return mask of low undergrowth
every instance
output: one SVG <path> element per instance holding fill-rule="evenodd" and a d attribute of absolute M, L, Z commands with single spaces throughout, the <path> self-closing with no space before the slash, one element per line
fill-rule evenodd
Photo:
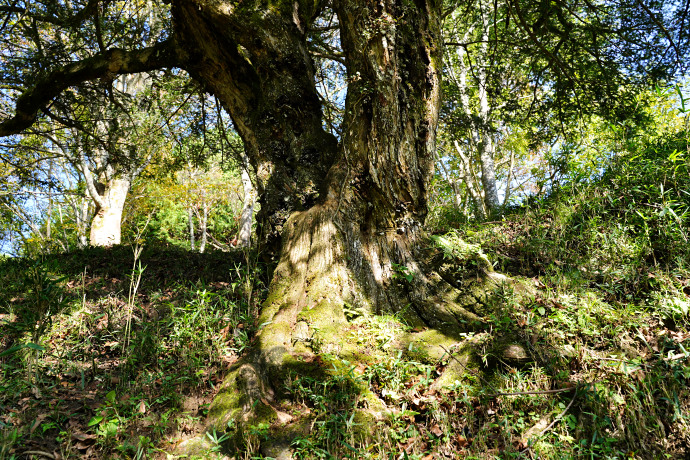
<path fill-rule="evenodd" d="M 0 262 L 0 458 L 166 458 L 182 440 L 199 433 L 208 441 L 199 458 L 262 458 L 261 447 L 285 431 L 296 433 L 290 447 L 295 458 L 435 459 L 440 458 L 684 458 L 690 455 L 690 357 L 689 346 L 690 276 L 688 234 L 690 176 L 684 151 L 667 146 L 653 146 L 641 155 L 620 160 L 598 182 L 565 188 L 550 198 L 511 212 L 500 223 L 464 225 L 429 242 L 443 264 L 443 274 L 469 288 L 493 268 L 509 276 L 504 283 L 491 282 L 481 313 L 485 326 L 475 332 L 451 335 L 403 322 L 404 315 L 378 316 L 344 308 L 348 321 L 341 350 L 321 347 L 318 333 L 305 342 L 321 372 L 285 374 L 284 400 L 272 417 L 245 428 L 241 453 L 225 451 L 234 423 L 204 432 L 204 412 L 228 369 L 253 342 L 258 306 L 264 296 L 267 272 L 243 253 L 198 255 L 148 248 L 138 255 L 128 247 Z M 414 273 L 400 265 L 395 281 L 404 285 Z"/>
<path fill-rule="evenodd" d="M 291 402 L 284 409 L 291 416 L 250 427 L 242 458 L 261 458 L 260 447 L 275 431 L 306 419 L 309 427 L 291 444 L 295 458 L 581 458 L 676 458 L 685 455 L 690 441 L 688 380 L 690 376 L 685 279 L 658 279 L 659 288 L 629 299 L 612 295 L 577 271 L 555 268 L 547 274 L 494 287 L 486 307 L 486 330 L 449 337 L 429 329 L 409 327 L 397 316 L 374 316 L 348 310 L 347 340 L 357 354 L 321 354 L 323 374 L 287 376 L 285 391 Z M 1 418 L 0 458 L 165 458 L 180 441 L 202 430 L 205 410 L 228 367 L 252 343 L 261 285 L 256 274 L 248 278 L 246 266 L 230 257 L 189 260 L 151 251 L 141 254 L 142 266 L 133 265 L 129 248 L 116 248 L 110 252 L 3 262 Z M 201 458 L 223 457 L 224 432 L 207 432 L 212 447 Z M 468 260 L 497 259 L 490 246 L 482 253 L 477 245 L 456 269 L 466 274 Z M 104 255 L 113 261 L 129 258 L 130 278 L 115 275 L 120 270 L 102 262 Z M 130 295 L 129 284 L 137 279 L 142 270 L 139 290 Z M 444 238 L 440 249 L 459 238 L 458 233 Z M 173 263 L 178 276 L 163 267 Z M 515 287 L 527 284 L 529 295 Z M 318 339 L 309 344 L 318 350 Z"/>
<path fill-rule="evenodd" d="M 452 278 L 470 280 L 493 268 L 514 280 L 494 287 L 483 310 L 486 328 L 475 333 L 448 337 L 429 330 L 411 328 L 398 317 L 368 316 L 346 310 L 351 328 L 345 341 L 357 346 L 358 354 L 329 357 L 340 364 L 321 381 L 299 380 L 291 387 L 303 405 L 296 410 L 314 421 L 310 432 L 293 443 L 294 455 L 300 458 L 380 458 L 401 459 L 474 458 L 684 458 L 690 455 L 690 355 L 688 351 L 690 296 L 690 193 L 690 163 L 685 142 L 652 144 L 644 152 L 618 158 L 600 180 L 565 187 L 548 198 L 508 213 L 500 223 L 460 225 L 448 234 L 434 236 L 432 244 L 444 254 L 444 273 Z M 402 284 L 412 275 L 403 267 L 395 267 Z M 356 384 L 345 387 L 336 383 L 345 377 Z"/>
<path fill-rule="evenodd" d="M 45 256 L 42 260 L 14 259 L 0 262 L 0 362 L 0 459 L 32 458 L 150 458 L 172 449 L 179 439 L 197 432 L 218 383 L 222 381 L 227 366 L 250 344 L 254 333 L 256 310 L 263 287 L 260 276 L 248 272 L 245 254 L 194 254 L 165 250 L 145 250 L 136 254 L 128 246 L 106 250 L 89 250 L 67 255 Z"/>
<path fill-rule="evenodd" d="M 357 363 L 336 355 L 328 358 L 336 363 L 328 377 L 321 380 L 294 377 L 289 387 L 299 405 L 294 411 L 313 420 L 310 433 L 292 443 L 296 458 L 407 458 L 411 459 L 462 458 L 678 458 L 686 456 L 690 438 L 690 361 L 685 348 L 690 337 L 686 325 L 667 328 L 663 316 L 648 305 L 613 306 L 605 301 L 602 294 L 586 289 L 565 295 L 543 285 L 530 302 L 518 302 L 509 288 L 494 294 L 495 312 L 487 331 L 468 335 L 475 352 L 469 360 L 463 359 L 462 342 L 438 335 L 434 341 L 402 324 L 396 317 L 359 317 L 351 322 L 350 338 L 363 350 Z M 453 381 L 444 378 L 456 362 L 463 362 Z M 420 339 L 400 341 L 404 336 Z"/>

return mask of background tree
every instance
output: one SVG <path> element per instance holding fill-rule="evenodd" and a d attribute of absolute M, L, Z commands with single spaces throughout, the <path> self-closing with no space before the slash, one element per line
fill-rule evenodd
<path fill-rule="evenodd" d="M 595 6 L 580 2 L 536 3 L 476 1 L 460 5 L 449 13 L 445 20 L 446 74 L 441 143 L 444 159 L 439 164 L 441 170 L 456 170 L 454 181 L 464 181 L 464 185 L 451 183 L 458 202 L 463 189 L 469 195 L 479 218 L 498 212 L 511 196 L 511 188 L 521 186 L 528 177 L 516 177 L 514 168 L 525 170 L 523 164 L 531 162 L 534 155 L 544 156 L 558 144 L 576 144 L 594 115 L 612 122 L 644 120 L 643 110 L 636 98 L 637 92 L 646 88 L 646 80 L 671 65 L 682 68 L 682 53 L 687 40 L 681 32 L 665 32 L 657 27 L 660 22 L 684 21 L 682 11 L 673 20 L 670 13 L 645 9 L 618 25 L 611 23 L 616 14 L 629 10 L 625 6 L 617 13 L 614 4 Z M 646 48 L 645 67 L 629 65 L 629 50 Z M 644 45 L 634 31 L 648 31 Z M 669 49 L 660 52 L 661 43 L 669 44 Z M 621 68 L 630 69 L 622 74 Z"/>
<path fill-rule="evenodd" d="M 116 76 L 113 72 L 94 82 L 85 82 L 64 92 L 43 110 L 45 121 L 35 124 L 31 129 L 34 134 L 42 136 L 81 173 L 87 194 L 93 201 L 95 209 L 90 227 L 90 244 L 107 246 L 120 243 L 120 225 L 122 209 L 132 180 L 140 173 L 160 145 L 150 141 L 159 137 L 152 136 L 152 100 L 145 95 L 151 84 L 151 76 L 145 74 Z M 146 43 L 158 37 L 164 24 L 161 14 L 150 2 L 132 2 L 122 7 L 113 4 L 99 5 L 95 2 L 85 3 L 80 13 L 71 16 L 72 10 L 61 9 L 52 3 L 27 3 L 15 2 L 3 8 L 5 15 L 3 40 L 4 56 L 8 64 L 4 69 L 5 95 L 24 90 L 43 68 L 88 56 L 95 51 L 105 49 L 115 41 L 123 41 L 134 34 Z M 126 18 L 124 23 L 118 23 L 114 18 Z M 12 40 L 20 35 L 23 40 Z M 70 33 L 69 26 L 76 26 Z"/>
<path fill-rule="evenodd" d="M 127 206 L 123 224 L 128 235 L 136 234 L 135 228 L 145 228 L 142 237 L 163 244 L 171 244 L 197 250 L 204 239 L 215 249 L 228 250 L 237 244 L 244 227 L 247 246 L 251 238 L 255 193 L 252 180 L 246 172 L 247 164 L 243 168 L 244 148 L 229 119 L 220 109 L 215 99 L 206 95 L 183 74 L 158 82 L 156 102 L 164 107 L 174 107 L 177 111 L 167 119 L 157 134 L 169 141 L 169 148 L 146 169 L 142 177 L 134 183 L 135 195 Z"/>
<path fill-rule="evenodd" d="M 7 218 L 16 221 L 14 226 L 8 222 L 6 240 L 15 241 L 11 252 L 17 254 L 30 247 L 29 253 L 59 250 L 64 251 L 79 245 L 72 232 L 67 230 L 74 224 L 71 211 L 79 198 L 74 194 L 84 196 L 76 190 L 78 180 L 73 169 L 61 154 L 58 146 L 41 136 L 30 135 L 23 137 L 19 143 L 4 143 L 0 146 L 4 169 L 3 192 L 0 196 L 0 205 L 5 210 Z M 85 225 L 76 229 L 85 231 Z"/>

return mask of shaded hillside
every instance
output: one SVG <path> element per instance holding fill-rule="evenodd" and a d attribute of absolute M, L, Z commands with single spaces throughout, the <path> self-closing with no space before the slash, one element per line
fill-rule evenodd
<path fill-rule="evenodd" d="M 36 451 L 76 458 L 101 458 L 119 454 L 124 458 L 153 454 L 154 446 L 172 433 L 185 433 L 196 428 L 226 367 L 250 343 L 255 325 L 253 321 L 263 286 L 260 274 L 248 274 L 245 254 L 211 253 L 204 254 L 146 248 L 134 269 L 132 248 L 117 247 L 108 250 L 97 248 L 74 253 L 45 256 L 42 260 L 10 259 L 0 262 L 0 359 L 3 375 L 0 385 L 0 458 L 12 458 L 22 452 Z"/>

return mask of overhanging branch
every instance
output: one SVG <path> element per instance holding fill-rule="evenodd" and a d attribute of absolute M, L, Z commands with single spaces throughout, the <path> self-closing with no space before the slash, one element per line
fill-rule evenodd
<path fill-rule="evenodd" d="M 87 18 L 97 11 L 99 0 L 89 0 L 87 4 L 80 10 L 73 14 L 65 16 L 64 14 L 60 15 L 51 14 L 46 12 L 42 12 L 38 9 L 31 9 L 21 6 L 16 6 L 16 1 L 11 5 L 0 5 L 0 14 L 7 15 L 4 23 L 0 30 L 2 30 L 11 17 L 11 15 L 27 16 L 39 22 L 44 22 L 63 27 L 68 26 L 77 27 Z"/>
<path fill-rule="evenodd" d="M 131 51 L 119 49 L 110 49 L 89 58 L 66 65 L 54 70 L 38 80 L 33 87 L 29 88 L 17 99 L 14 116 L 4 120 L 0 123 L 0 137 L 19 133 L 33 124 L 36 119 L 38 112 L 68 87 L 87 81 L 102 78 L 111 79 L 116 75 L 138 73 L 164 68 L 180 66 L 181 62 L 177 49 L 172 41 L 166 41 L 144 49 Z"/>

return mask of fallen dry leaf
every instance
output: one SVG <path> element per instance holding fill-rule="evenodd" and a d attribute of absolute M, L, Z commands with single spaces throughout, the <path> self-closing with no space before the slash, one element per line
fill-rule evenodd
<path fill-rule="evenodd" d="M 33 434 L 37 427 L 41 425 L 42 421 L 47 417 L 47 414 L 41 414 L 37 416 L 37 417 L 30 427 L 30 434 Z"/>
<path fill-rule="evenodd" d="M 92 443 L 82 442 L 81 441 L 74 444 L 74 445 L 78 450 L 82 451 L 89 450 L 91 447 L 92 449 Z"/>
<path fill-rule="evenodd" d="M 90 434 L 81 432 L 73 432 L 72 434 L 72 438 L 78 441 L 83 441 L 81 442 L 90 441 L 95 441 L 96 437 L 94 434 Z"/>

